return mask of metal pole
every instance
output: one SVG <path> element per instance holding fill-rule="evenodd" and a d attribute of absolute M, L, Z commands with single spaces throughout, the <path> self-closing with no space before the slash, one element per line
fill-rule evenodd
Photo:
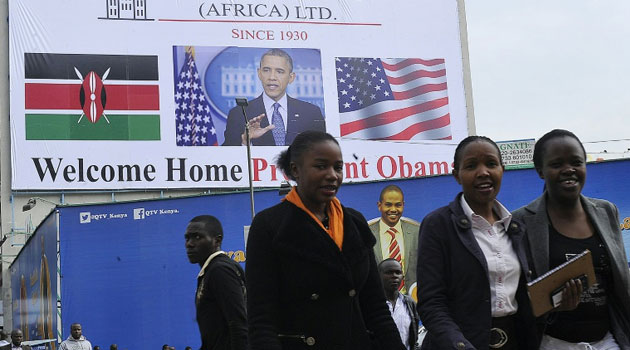
<path fill-rule="evenodd" d="M 251 146 L 250 137 L 248 125 L 246 122 L 245 128 L 247 153 L 248 171 L 249 177 L 248 175 L 250 197 L 251 213 L 252 221 L 255 215 L 254 202 L 254 195 L 252 175 L 252 169 Z M 242 107 L 243 113 L 245 114 L 245 107 Z M 246 119 L 247 121 L 247 117 L 245 116 Z"/>
<path fill-rule="evenodd" d="M 241 106 L 245 122 L 245 127 L 246 143 L 247 153 L 248 177 L 250 197 L 251 215 L 253 221 L 255 215 L 254 202 L 254 195 L 252 173 L 251 143 L 249 129 L 248 127 L 249 121 L 247 117 L 245 109 L 248 105 L 248 102 L 246 98 L 235 98 L 236 102 L 238 106 Z"/>

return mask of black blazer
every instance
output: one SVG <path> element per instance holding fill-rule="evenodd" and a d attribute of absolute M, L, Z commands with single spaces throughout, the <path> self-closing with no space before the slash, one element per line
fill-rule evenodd
<path fill-rule="evenodd" d="M 0 350 L 11 350 L 12 348 L 12 344 L 10 340 L 9 338 L 9 340 L 10 344 L 0 347 Z M 31 350 L 31 347 L 27 345 L 21 345 L 22 349 L 23 350 Z"/>
<path fill-rule="evenodd" d="M 461 192 L 448 206 L 437 209 L 423 219 L 420 230 L 417 271 L 418 285 L 418 311 L 423 324 L 428 332 L 420 349 L 489 349 L 490 333 L 492 321 L 490 299 L 490 289 L 486 259 L 471 230 L 471 224 L 460 204 Z M 517 220 L 512 220 L 507 231 L 518 257 L 522 271 L 516 298 L 518 305 L 517 317 L 518 343 L 522 345 L 522 349 L 538 349 L 538 342 L 535 324 L 526 290 L 526 276 L 530 275 L 523 245 L 524 228 Z"/>
<path fill-rule="evenodd" d="M 206 267 L 204 275 L 198 278 L 198 285 L 196 295 L 196 315 L 202 342 L 200 350 L 247 350 L 247 322 L 245 302 L 245 288 L 244 273 L 239 264 L 224 254 L 219 254 L 211 260 L 210 264 Z"/>
<path fill-rule="evenodd" d="M 305 130 L 315 130 L 325 132 L 326 128 L 325 121 L 320 108 L 317 106 L 307 102 L 292 98 L 287 95 L 287 119 L 285 144 L 290 146 L 296 135 Z M 238 106 L 231 109 L 228 115 L 226 127 L 224 134 L 224 141 L 223 146 L 234 146 L 242 144 L 241 136 L 245 129 L 245 123 L 241 107 Z M 250 101 L 246 111 L 247 117 L 251 119 L 261 114 L 266 113 L 262 95 Z M 252 145 L 261 146 L 276 146 L 271 130 L 257 139 L 252 139 Z M 267 116 L 267 118 L 263 118 L 260 124 L 261 128 L 268 126 L 271 120 L 271 116 Z"/>
<path fill-rule="evenodd" d="M 387 306 L 373 252 L 374 238 L 363 216 L 357 211 L 344 207 L 344 238 L 341 252 L 327 233 L 305 212 L 288 201 L 284 201 L 257 214 L 252 223 L 248 236 L 246 270 L 248 295 L 249 341 L 252 350 L 306 349 L 345 350 L 367 350 L 371 349 L 394 350 L 405 349 Z"/>
<path fill-rule="evenodd" d="M 411 350 L 413 350 L 416 348 L 415 345 L 418 339 L 419 322 L 420 322 L 419 316 L 417 310 L 415 301 L 411 297 L 407 295 L 403 295 L 404 300 L 406 308 L 408 312 L 411 316 L 411 323 L 409 329 L 409 336 L 407 340 Z"/>

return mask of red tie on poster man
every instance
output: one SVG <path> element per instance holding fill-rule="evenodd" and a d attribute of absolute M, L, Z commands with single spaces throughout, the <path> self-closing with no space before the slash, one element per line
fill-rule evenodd
<path fill-rule="evenodd" d="M 391 240 L 389 246 L 389 258 L 392 258 L 398 261 L 401 265 L 402 267 L 402 256 L 398 242 L 396 239 L 396 233 L 398 232 L 395 228 L 391 227 L 385 232 L 391 236 Z M 401 291 L 404 286 L 404 279 L 402 279 L 399 288 Z"/>

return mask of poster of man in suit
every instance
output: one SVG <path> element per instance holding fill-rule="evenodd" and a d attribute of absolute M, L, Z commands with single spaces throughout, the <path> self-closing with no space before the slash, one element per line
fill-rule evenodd
<path fill-rule="evenodd" d="M 375 256 L 378 263 L 385 259 L 392 258 L 400 262 L 403 268 L 404 278 L 400 288 L 401 292 L 413 295 L 415 290 L 416 276 L 417 252 L 419 229 L 420 224 L 416 221 L 402 216 L 404 208 L 404 196 L 402 191 L 397 185 L 388 185 L 382 189 L 377 204 L 378 209 L 381 213 L 381 217 L 373 219 L 368 222 L 369 226 L 377 241 L 374 247 Z"/>
<path fill-rule="evenodd" d="M 288 53 L 280 49 L 271 49 L 263 54 L 257 72 L 257 76 L 261 83 L 264 91 L 261 95 L 250 101 L 246 111 L 249 122 L 250 137 L 253 145 L 278 146 L 290 145 L 297 134 L 305 130 L 313 130 L 326 131 L 325 121 L 320 108 L 313 104 L 288 96 L 286 87 L 296 79 L 296 74 L 293 70 L 293 59 Z M 223 145 L 240 145 L 245 144 L 245 120 L 241 108 L 237 106 L 230 110 L 224 135 L 225 140 Z"/>
<path fill-rule="evenodd" d="M 250 134 L 251 144 L 255 146 L 280 146 L 289 145 L 298 133 L 307 130 L 326 131 L 324 107 L 321 55 L 319 49 L 301 48 L 263 48 L 243 47 L 173 46 L 174 58 L 177 146 L 239 146 L 245 144 L 245 127 L 247 118 Z M 242 107 L 236 105 L 235 98 L 247 98 L 248 104 L 244 113 Z"/>

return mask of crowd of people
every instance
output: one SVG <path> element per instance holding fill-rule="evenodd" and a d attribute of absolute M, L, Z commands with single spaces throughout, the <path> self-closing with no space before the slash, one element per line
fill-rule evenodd
<path fill-rule="evenodd" d="M 101 346 L 97 345 L 92 346 L 91 342 L 82 334 L 82 326 L 78 323 L 73 323 L 71 326 L 71 333 L 68 338 L 59 344 L 59 350 L 101 350 Z M 5 331 L 0 331 L 0 350 L 31 350 L 32 347 L 23 343 L 23 332 L 19 329 L 13 329 L 10 334 L 10 343 L 9 340 L 9 336 Z M 161 350 L 176 350 L 174 346 L 169 346 L 168 344 L 164 344 Z M 111 344 L 108 350 L 118 350 L 118 344 Z M 192 350 L 191 346 L 187 346 L 184 350 Z M 42 343 L 44 347 L 48 343 Z M 45 348 L 49 349 L 52 347 L 47 347 Z"/>
<path fill-rule="evenodd" d="M 500 149 L 489 137 L 471 136 L 461 141 L 455 150 L 453 176 L 462 189 L 452 202 L 428 214 L 418 226 L 401 220 L 404 201 L 401 189 L 394 186 L 382 190 L 378 205 L 383 217 L 369 224 L 360 212 L 342 205 L 336 196 L 344 178 L 342 152 L 336 139 L 325 132 L 307 131 L 296 136 L 289 148 L 281 153 L 276 164 L 296 184 L 281 203 L 257 213 L 251 225 L 247 245 L 247 262 L 245 272 L 220 250 L 223 234 L 220 222 L 210 214 L 192 219 L 185 232 L 187 258 L 200 266 L 196 299 L 197 319 L 204 349 L 251 349 L 255 350 L 296 349 L 595 349 L 630 349 L 630 290 L 629 273 L 616 207 L 608 201 L 586 197 L 581 193 L 586 179 L 586 153 L 578 137 L 566 130 L 552 130 L 537 141 L 534 152 L 534 166 L 545 186 L 540 198 L 512 213 L 497 201 L 504 170 Z M 563 286 L 560 305 L 541 317 L 533 317 L 526 284 L 587 249 L 592 253 L 597 284 L 589 288 L 578 279 L 569 279 Z M 420 345 L 417 338 L 420 319 L 427 333 Z M 417 305 L 404 292 L 417 287 Z"/>

